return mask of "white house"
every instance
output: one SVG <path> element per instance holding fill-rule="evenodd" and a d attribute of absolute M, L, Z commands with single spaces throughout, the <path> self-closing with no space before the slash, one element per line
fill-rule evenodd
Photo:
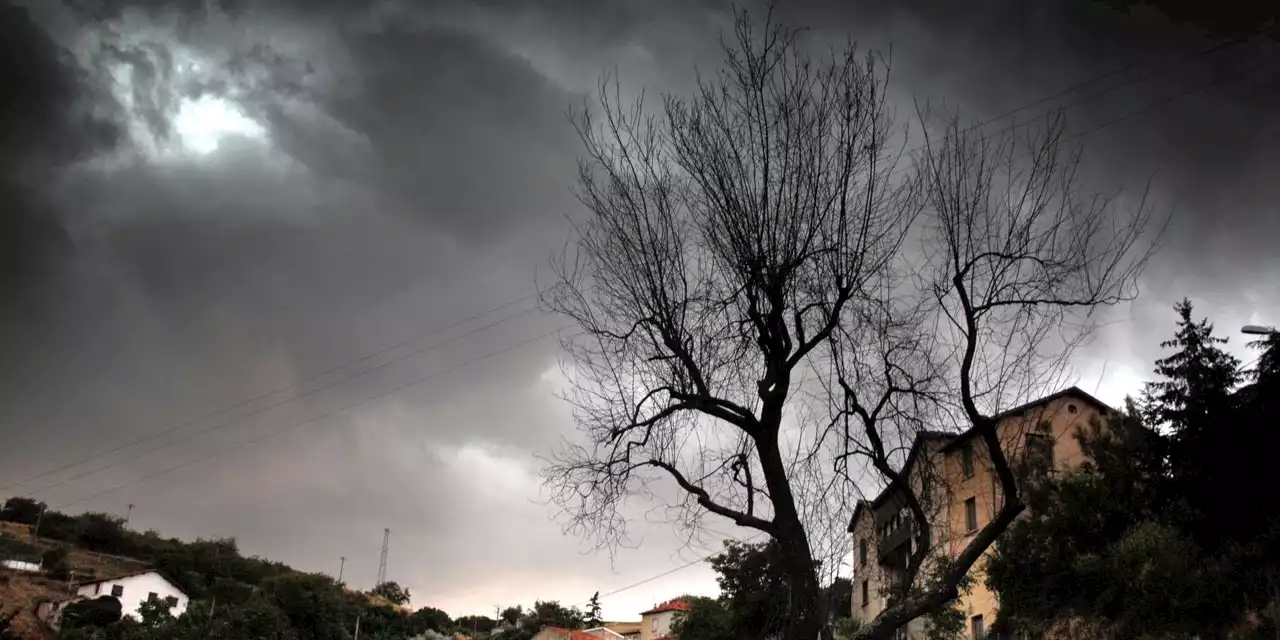
<path fill-rule="evenodd" d="M 78 584 L 77 595 L 90 599 L 110 595 L 120 600 L 122 614 L 140 620 L 139 610 L 142 604 L 153 598 L 169 602 L 171 606 L 170 613 L 176 617 L 182 614 L 188 606 L 189 597 L 159 573 L 153 570 L 147 570 L 124 575 L 113 578 Z"/>

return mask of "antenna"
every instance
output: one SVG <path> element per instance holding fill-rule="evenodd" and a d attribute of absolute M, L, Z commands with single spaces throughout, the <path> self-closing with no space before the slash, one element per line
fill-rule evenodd
<path fill-rule="evenodd" d="M 386 528 L 384 531 L 384 535 L 377 578 L 375 586 L 386 583 L 387 560 L 388 556 L 390 529 Z"/>

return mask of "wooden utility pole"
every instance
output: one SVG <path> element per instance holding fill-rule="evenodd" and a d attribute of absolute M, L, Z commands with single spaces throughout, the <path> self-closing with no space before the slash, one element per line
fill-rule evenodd
<path fill-rule="evenodd" d="M 357 619 L 356 626 L 355 624 L 354 640 L 359 640 L 361 616 L 358 614 Z"/>
<path fill-rule="evenodd" d="M 31 539 L 33 543 L 38 539 L 39 531 L 46 508 L 46 505 L 42 503 L 36 522 L 32 529 Z"/>
<path fill-rule="evenodd" d="M 124 528 L 127 529 L 131 519 L 131 514 L 134 509 L 135 505 L 131 503 L 127 505 L 127 514 L 124 523 Z"/>
<path fill-rule="evenodd" d="M 342 584 L 345 566 L 345 556 L 340 556 L 340 570 L 338 576 L 337 583 Z"/>

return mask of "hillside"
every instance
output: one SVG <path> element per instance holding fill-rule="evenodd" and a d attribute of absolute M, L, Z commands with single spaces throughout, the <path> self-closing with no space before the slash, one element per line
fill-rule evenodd
<path fill-rule="evenodd" d="M 0 521 L 0 550 L 6 551 L 7 559 L 38 561 L 46 549 L 61 548 L 67 550 L 67 564 L 74 576 L 79 580 L 123 574 L 147 567 L 146 563 L 132 559 L 91 552 L 66 543 L 42 538 L 33 542 L 30 537 L 30 525 Z M 11 632 L 24 639 L 45 638 L 43 626 L 35 617 L 34 610 L 39 602 L 64 597 L 72 591 L 70 582 L 0 568 L 0 615 L 6 616 L 16 609 L 18 613 L 12 621 Z"/>
<path fill-rule="evenodd" d="M 52 570 L 46 561 L 44 575 L 0 568 L 0 620 L 17 610 L 8 633 L 24 640 L 50 637 L 33 613 L 38 602 L 66 597 L 74 591 L 72 584 L 94 578 L 108 578 L 145 569 L 156 569 L 191 598 L 186 614 L 176 618 L 162 614 L 161 622 L 143 627 L 127 619 L 114 624 L 138 627 L 126 629 L 125 636 L 139 640 L 218 637 L 231 640 L 267 638 L 346 640 L 360 619 L 362 637 L 407 640 L 431 632 L 453 634 L 456 623 L 441 610 L 426 608 L 414 611 L 391 600 L 408 598 L 408 592 L 391 582 L 372 593 L 352 591 L 329 576 L 298 571 L 282 563 L 241 554 L 233 538 L 187 541 L 163 537 L 156 531 L 138 532 L 126 528 L 122 520 L 109 514 L 91 513 L 72 516 L 47 509 L 41 517 L 42 504 L 28 498 L 9 498 L 0 510 L 0 559 L 38 563 L 52 548 L 65 551 L 65 564 Z M 99 635 L 63 630 L 63 638 L 95 638 Z M 31 540 L 31 527 L 40 518 L 38 540 Z"/>

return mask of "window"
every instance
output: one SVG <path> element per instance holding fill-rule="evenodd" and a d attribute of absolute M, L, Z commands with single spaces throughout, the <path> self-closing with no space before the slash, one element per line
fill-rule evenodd
<path fill-rule="evenodd" d="M 859 547 L 858 558 L 859 566 L 865 566 L 867 562 L 867 555 L 868 547 L 866 538 L 859 539 Z"/>
<path fill-rule="evenodd" d="M 962 466 L 964 477 L 968 478 L 972 477 L 974 473 L 973 462 L 973 451 L 971 442 L 966 442 L 962 449 Z"/>
<path fill-rule="evenodd" d="M 868 580 L 863 580 L 861 584 L 861 588 L 862 604 L 864 607 L 868 605 L 869 601 L 869 589 Z"/>
<path fill-rule="evenodd" d="M 1027 454 L 1037 471 L 1052 471 L 1054 467 L 1054 441 L 1051 433 L 1043 430 L 1027 434 Z"/>
<path fill-rule="evenodd" d="M 985 629 L 983 617 L 982 615 L 978 615 L 971 618 L 971 629 L 972 637 L 976 639 L 985 637 Z"/>
<path fill-rule="evenodd" d="M 655 616 L 651 621 L 651 632 L 656 633 L 658 629 L 658 618 Z"/>
<path fill-rule="evenodd" d="M 124 589 L 122 585 L 111 585 L 111 596 L 118 598 L 123 596 Z"/>
<path fill-rule="evenodd" d="M 971 533 L 977 530 L 978 526 L 978 521 L 976 503 L 976 498 L 970 498 L 965 501 L 965 517 L 966 531 Z"/>
<path fill-rule="evenodd" d="M 165 598 L 165 603 L 172 609 L 178 605 L 178 599 L 173 596 L 169 596 Z"/>

